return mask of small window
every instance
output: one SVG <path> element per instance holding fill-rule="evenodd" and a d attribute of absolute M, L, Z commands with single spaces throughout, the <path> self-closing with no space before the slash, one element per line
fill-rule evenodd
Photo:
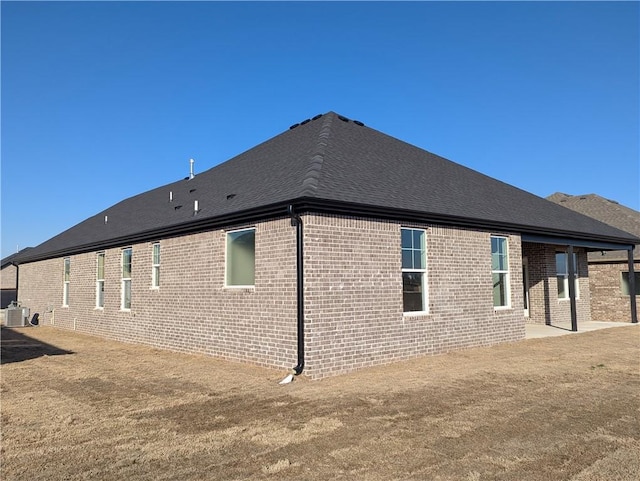
<path fill-rule="evenodd" d="M 152 288 L 159 288 L 160 284 L 160 243 L 154 243 L 152 246 Z"/>
<path fill-rule="evenodd" d="M 69 307 L 70 287 L 70 258 L 66 257 L 63 261 L 64 266 L 63 271 L 63 307 Z"/>
<path fill-rule="evenodd" d="M 426 235 L 424 230 L 417 229 L 401 228 L 401 254 L 402 270 L 403 292 L 403 312 L 407 313 L 412 312 L 427 312 L 425 280 L 426 272 L 426 256 L 425 239 Z"/>
<path fill-rule="evenodd" d="M 131 308 L 131 288 L 132 266 L 132 248 L 127 248 L 122 250 L 122 273 L 121 296 L 121 309 L 128 310 Z"/>
<path fill-rule="evenodd" d="M 557 281 L 558 299 L 569 299 L 569 279 L 568 256 L 568 252 L 556 252 L 556 271 Z M 574 252 L 573 257 L 575 276 L 574 289 L 575 287 L 576 298 L 579 298 L 578 279 L 577 254 Z"/>
<path fill-rule="evenodd" d="M 255 229 L 245 229 L 227 233 L 226 256 L 226 286 L 253 286 L 255 282 Z"/>
<path fill-rule="evenodd" d="M 96 285 L 96 308 L 104 308 L 104 297 L 105 275 L 105 253 L 100 251 L 97 255 Z"/>
<path fill-rule="evenodd" d="M 621 272 L 621 287 L 622 295 L 628 296 L 630 292 L 629 277 L 629 272 L 628 271 L 624 272 Z M 640 295 L 640 272 L 634 272 L 635 288 L 635 294 L 636 296 Z"/>
<path fill-rule="evenodd" d="M 494 308 L 505 308 L 510 306 L 510 292 L 509 269 L 508 244 L 506 237 L 491 236 L 491 253 L 493 289 L 493 302 Z"/>

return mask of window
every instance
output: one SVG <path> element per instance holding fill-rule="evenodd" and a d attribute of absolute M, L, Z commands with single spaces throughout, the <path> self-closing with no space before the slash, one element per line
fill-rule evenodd
<path fill-rule="evenodd" d="M 556 252 L 556 271 L 557 279 L 558 299 L 569 299 L 569 280 L 568 257 L 568 253 L 564 252 Z M 574 252 L 573 257 L 574 269 L 576 278 L 574 283 L 576 298 L 579 298 L 578 279 L 577 281 L 578 274 L 577 265 L 577 254 Z"/>
<path fill-rule="evenodd" d="M 104 293 L 105 277 L 104 273 L 105 261 L 105 253 L 100 251 L 97 255 L 96 285 L 96 308 L 104 308 Z"/>
<path fill-rule="evenodd" d="M 426 265 L 425 234 L 424 230 L 417 229 L 401 228 L 401 248 L 402 270 L 403 292 L 403 312 L 426 312 L 426 294 L 425 283 Z"/>
<path fill-rule="evenodd" d="M 226 270 L 226 286 L 253 286 L 255 282 L 255 229 L 245 229 L 227 233 Z"/>
<path fill-rule="evenodd" d="M 629 272 L 628 271 L 624 272 L 621 272 L 621 290 L 623 295 L 628 296 L 630 292 L 629 277 Z M 634 272 L 635 288 L 635 296 L 640 295 L 640 272 Z"/>
<path fill-rule="evenodd" d="M 128 310 L 131 308 L 131 286 L 132 264 L 132 248 L 127 248 L 122 250 L 122 273 L 121 296 L 121 309 Z"/>
<path fill-rule="evenodd" d="M 152 288 L 159 288 L 160 284 L 160 243 L 154 243 L 152 246 Z"/>
<path fill-rule="evenodd" d="M 63 284 L 63 306 L 68 307 L 69 305 L 69 301 L 70 279 L 70 258 L 68 257 L 63 260 L 64 265 Z"/>
<path fill-rule="evenodd" d="M 508 244 L 506 237 L 491 236 L 491 252 L 493 291 L 493 302 L 494 308 L 505 308 L 510 306 L 509 271 Z"/>

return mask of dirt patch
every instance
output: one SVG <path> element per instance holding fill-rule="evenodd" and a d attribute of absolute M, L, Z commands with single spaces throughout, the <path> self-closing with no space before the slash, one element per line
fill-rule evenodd
<path fill-rule="evenodd" d="M 530 340 L 389 365 L 315 382 L 299 379 L 284 387 L 276 384 L 287 373 L 114 342 L 47 327 L 17 330 L 29 346 L 45 345 L 38 353 L 19 356 L 9 342 L 2 349 L 13 361 L 2 366 L 2 480 L 196 480 L 205 479 L 228 480 L 264 479 L 295 480 L 357 479 L 362 480 L 612 480 L 616 481 L 640 479 L 640 412 L 639 326 L 628 326 L 576 335 Z"/>

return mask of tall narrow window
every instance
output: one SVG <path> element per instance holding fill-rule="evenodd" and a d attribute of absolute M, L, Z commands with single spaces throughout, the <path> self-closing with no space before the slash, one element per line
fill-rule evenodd
<path fill-rule="evenodd" d="M 491 236 L 491 251 L 492 269 L 493 291 L 493 302 L 494 308 L 506 308 L 510 306 L 509 273 L 509 263 L 507 238 L 495 236 Z"/>
<path fill-rule="evenodd" d="M 63 282 L 63 306 L 69 306 L 70 288 L 70 258 L 66 257 L 63 261 L 64 265 Z"/>
<path fill-rule="evenodd" d="M 425 234 L 424 230 L 417 229 L 401 228 L 401 247 L 402 269 L 403 291 L 403 310 L 405 313 L 410 312 L 426 312 L 426 294 L 425 283 L 426 263 Z"/>
<path fill-rule="evenodd" d="M 132 248 L 127 248 L 122 250 L 122 274 L 121 297 L 121 309 L 126 310 L 131 309 L 131 287 L 132 265 Z"/>
<path fill-rule="evenodd" d="M 629 271 L 621 272 L 621 287 L 622 295 L 629 296 L 630 292 Z M 640 295 L 640 272 L 634 272 L 635 286 L 635 294 L 636 296 Z"/>
<path fill-rule="evenodd" d="M 159 288 L 160 284 L 160 243 L 154 243 L 152 246 L 152 288 Z"/>
<path fill-rule="evenodd" d="M 255 229 L 244 229 L 246 230 L 233 231 L 227 233 L 226 270 L 226 286 L 253 286 L 255 282 Z"/>
<path fill-rule="evenodd" d="M 564 252 L 556 252 L 556 271 L 557 281 L 558 299 L 569 299 L 569 280 L 568 257 L 568 253 Z M 579 297 L 578 280 L 577 256 L 574 252 L 573 257 L 575 276 L 575 281 L 574 288 L 575 286 L 576 297 Z"/>
<path fill-rule="evenodd" d="M 100 251 L 97 255 L 96 285 L 96 308 L 104 308 L 104 297 L 105 275 L 105 253 Z"/>

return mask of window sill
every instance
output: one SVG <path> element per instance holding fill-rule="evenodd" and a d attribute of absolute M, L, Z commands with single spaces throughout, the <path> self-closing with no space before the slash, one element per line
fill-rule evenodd
<path fill-rule="evenodd" d="M 224 289 L 235 290 L 255 290 L 255 285 L 230 285 L 232 286 L 226 285 L 225 284 Z"/>
<path fill-rule="evenodd" d="M 514 309 L 510 306 L 494 306 L 494 311 L 498 312 L 503 311 L 507 311 L 512 310 Z"/>
<path fill-rule="evenodd" d="M 160 286 L 152 286 L 148 289 L 152 291 L 156 291 L 160 290 Z"/>
<path fill-rule="evenodd" d="M 97 311 L 104 311 L 104 307 L 94 307 L 94 310 Z"/>
<path fill-rule="evenodd" d="M 425 316 L 429 315 L 429 312 L 427 311 L 410 311 L 406 312 L 403 312 L 403 317 L 416 317 Z"/>

